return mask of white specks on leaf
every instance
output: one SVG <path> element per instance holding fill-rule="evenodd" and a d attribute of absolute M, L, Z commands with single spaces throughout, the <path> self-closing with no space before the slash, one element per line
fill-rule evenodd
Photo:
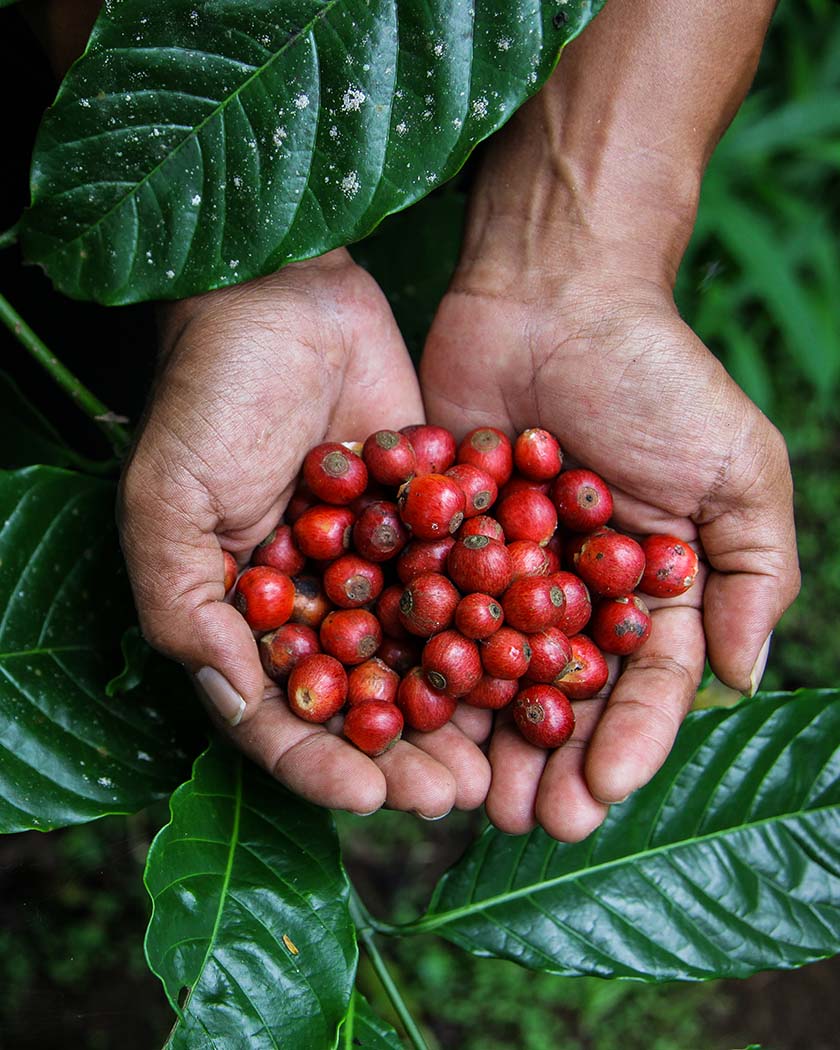
<path fill-rule="evenodd" d="M 395 127 L 397 134 L 401 136 L 405 135 L 408 130 L 408 126 L 404 121 L 400 121 Z"/>
<path fill-rule="evenodd" d="M 502 37 L 497 40 L 497 46 L 498 50 L 504 52 L 508 51 L 511 45 L 511 40 L 507 37 Z"/>
<path fill-rule="evenodd" d="M 343 112 L 359 111 L 367 96 L 363 91 L 354 85 L 350 84 L 346 89 L 342 97 L 341 108 Z"/>
<path fill-rule="evenodd" d="M 196 193 L 191 200 L 191 205 L 196 207 L 201 204 L 202 198 L 200 194 Z"/>
<path fill-rule="evenodd" d="M 328 133 L 331 139 L 335 140 L 340 137 L 340 133 L 338 127 L 334 124 L 329 127 Z"/>
<path fill-rule="evenodd" d="M 488 103 L 486 97 L 481 96 L 472 101 L 472 115 L 480 119 L 486 117 L 488 110 Z"/>
<path fill-rule="evenodd" d="M 434 55 L 439 58 L 444 56 L 446 52 L 446 47 L 445 43 L 438 41 L 434 46 L 432 50 Z"/>
<path fill-rule="evenodd" d="M 97 784 L 103 787 L 113 787 L 114 783 L 112 779 L 108 777 L 102 776 L 97 779 Z"/>
<path fill-rule="evenodd" d="M 89 98 L 80 98 L 78 101 L 80 106 L 84 108 L 90 108 L 91 104 Z"/>
<path fill-rule="evenodd" d="M 275 146 L 280 146 L 287 137 L 287 129 L 283 126 L 278 126 L 274 131 L 272 135 L 272 140 Z"/>
<path fill-rule="evenodd" d="M 294 100 L 294 105 L 298 110 L 302 110 L 308 107 L 310 103 L 309 97 L 304 93 L 300 93 Z"/>
<path fill-rule="evenodd" d="M 361 186 L 358 173 L 354 170 L 347 173 L 339 182 L 339 187 L 346 198 L 351 199 L 356 196 Z"/>
<path fill-rule="evenodd" d="M 166 277 L 171 280 L 175 278 L 175 273 L 173 269 L 168 269 L 165 273 Z"/>

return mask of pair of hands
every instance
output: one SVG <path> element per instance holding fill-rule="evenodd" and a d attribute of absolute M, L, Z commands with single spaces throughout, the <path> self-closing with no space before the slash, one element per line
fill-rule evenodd
<path fill-rule="evenodd" d="M 547 277 L 544 265 L 465 257 L 431 327 L 418 380 L 385 298 L 374 281 L 342 249 L 264 279 L 175 305 L 163 317 L 163 356 L 157 385 L 121 490 L 122 536 L 144 635 L 158 648 L 201 675 L 213 718 L 243 751 L 292 790 L 319 804 L 366 814 L 384 805 L 431 818 L 485 803 L 489 817 L 503 832 L 524 833 L 538 823 L 559 840 L 578 841 L 601 823 L 609 807 L 645 783 L 662 764 L 696 692 L 706 653 L 721 680 L 748 693 L 758 685 L 771 629 L 798 589 L 787 454 L 782 438 L 678 317 L 669 290 L 647 280 L 603 270 Z M 223 597 L 221 546 L 243 560 L 280 518 L 307 449 L 324 440 L 346 440 L 424 420 L 447 426 L 458 436 L 483 423 L 515 432 L 534 424 L 555 432 L 568 455 L 602 474 L 614 488 L 618 527 L 637 534 L 663 530 L 701 545 L 708 565 L 685 597 L 653 603 L 654 631 L 644 647 L 614 670 L 604 697 L 576 703 L 577 728 L 569 744 L 551 755 L 526 743 L 505 717 L 461 705 L 452 723 L 431 734 L 410 733 L 389 752 L 373 761 L 325 728 L 304 723 L 290 712 L 280 690 L 264 676 L 250 629 Z"/>

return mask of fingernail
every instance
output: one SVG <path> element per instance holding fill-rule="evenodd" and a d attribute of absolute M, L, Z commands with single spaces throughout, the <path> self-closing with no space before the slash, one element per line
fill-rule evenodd
<path fill-rule="evenodd" d="M 451 811 L 450 809 L 444 813 L 436 816 L 428 816 L 423 814 L 418 811 L 413 811 L 417 817 L 425 821 L 430 822 L 438 821 L 444 819 Z"/>
<path fill-rule="evenodd" d="M 748 697 L 753 697 L 757 692 L 761 682 L 767 664 L 773 632 L 771 631 L 767 637 L 760 650 L 750 674 Z"/>
<path fill-rule="evenodd" d="M 195 676 L 210 701 L 225 720 L 232 726 L 237 726 L 240 722 L 246 706 L 243 699 L 222 674 L 212 667 L 207 666 L 200 669 Z"/>
<path fill-rule="evenodd" d="M 616 800 L 610 801 L 602 799 L 597 796 L 593 795 L 592 797 L 598 802 L 603 805 L 611 806 L 614 805 L 619 805 L 626 801 L 630 796 L 629 792 L 628 794 L 621 798 Z"/>
<path fill-rule="evenodd" d="M 359 817 L 368 817 L 378 812 L 380 807 L 365 812 L 357 811 L 350 811 L 355 815 Z"/>

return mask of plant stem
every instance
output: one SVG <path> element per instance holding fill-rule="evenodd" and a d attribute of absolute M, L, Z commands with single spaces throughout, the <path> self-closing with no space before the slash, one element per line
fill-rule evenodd
<path fill-rule="evenodd" d="M 0 293 L 0 318 L 18 340 L 83 411 L 101 427 L 118 456 L 124 451 L 130 440 L 130 432 L 115 418 L 113 413 L 75 376 L 60 362 L 11 305 L 4 296 Z"/>
<path fill-rule="evenodd" d="M 352 886 L 349 904 L 350 912 L 357 929 L 358 936 L 364 945 L 371 963 L 415 1050 L 429 1050 L 428 1045 L 410 1013 L 406 1004 L 379 951 L 374 939 L 375 925 L 369 912 Z"/>

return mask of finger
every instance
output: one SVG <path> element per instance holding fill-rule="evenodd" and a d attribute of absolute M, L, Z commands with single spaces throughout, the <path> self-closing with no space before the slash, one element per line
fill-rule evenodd
<path fill-rule="evenodd" d="M 550 755 L 540 781 L 535 807 L 536 818 L 547 833 L 559 841 L 576 842 L 585 838 L 602 823 L 608 811 L 608 806 L 592 797 L 584 773 L 587 747 L 605 707 L 603 698 L 574 702 L 575 730 L 569 741 Z"/>
<path fill-rule="evenodd" d="M 493 728 L 493 715 L 492 711 L 473 707 L 464 703 L 459 703 L 453 716 L 452 721 L 468 739 L 479 745 L 485 745 Z"/>
<path fill-rule="evenodd" d="M 437 819 L 446 815 L 455 804 L 456 792 L 455 778 L 445 766 L 407 741 L 401 739 L 388 751 L 374 760 L 384 775 L 387 783 L 387 794 L 386 803 L 389 808 L 410 811 L 426 819 Z"/>
<path fill-rule="evenodd" d="M 536 824 L 535 805 L 540 779 L 548 757 L 547 752 L 528 743 L 518 731 L 509 712 L 505 710 L 497 719 L 496 727 L 491 739 L 489 755 L 492 777 L 486 803 L 486 811 L 489 819 L 500 830 L 509 834 L 524 834 L 531 830 Z"/>
<path fill-rule="evenodd" d="M 650 637 L 640 649 L 626 660 L 625 667 L 610 695 L 607 706 L 593 736 L 586 759 L 585 775 L 592 797 L 605 803 L 620 803 L 632 792 L 647 783 L 669 754 L 681 722 L 692 704 L 703 670 L 705 653 L 702 622 L 699 611 L 686 605 L 657 608 L 652 614 L 653 626 Z"/>
<path fill-rule="evenodd" d="M 463 810 L 473 810 L 484 803 L 490 785 L 491 771 L 488 760 L 478 747 L 454 723 L 450 722 L 432 733 L 411 732 L 404 737 L 416 747 L 430 756 L 451 773 L 456 785 L 454 807 Z"/>

